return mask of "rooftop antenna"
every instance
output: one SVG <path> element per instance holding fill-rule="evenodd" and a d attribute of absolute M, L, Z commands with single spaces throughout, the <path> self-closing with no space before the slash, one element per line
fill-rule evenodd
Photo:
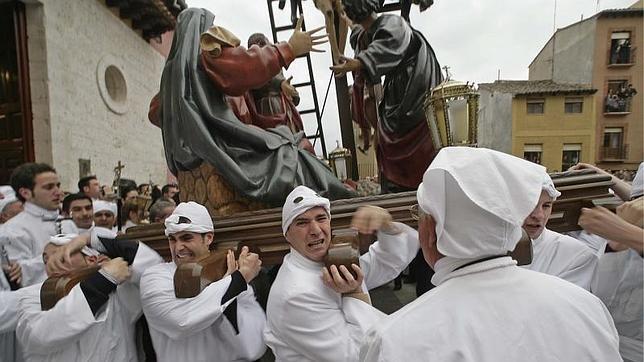
<path fill-rule="evenodd" d="M 553 34 L 556 30 L 556 18 L 557 4 L 557 0 L 554 1 L 554 6 L 553 23 Z"/>

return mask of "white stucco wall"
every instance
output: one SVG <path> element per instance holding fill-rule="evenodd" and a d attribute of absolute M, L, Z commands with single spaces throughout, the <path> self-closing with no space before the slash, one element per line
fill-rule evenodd
<path fill-rule="evenodd" d="M 152 125 L 147 119 L 149 101 L 157 90 L 165 59 L 100 0 L 68 0 L 40 1 L 27 3 L 27 22 L 29 38 L 29 50 L 35 147 L 37 161 L 52 162 L 60 175 L 64 190 L 75 191 L 79 175 L 79 159 L 91 159 L 91 173 L 97 175 L 101 183 L 111 183 L 114 167 L 119 159 L 126 165 L 121 176 L 134 179 L 139 183 L 147 182 L 150 176 L 155 183 L 164 183 L 166 178 L 166 166 L 160 129 Z M 99 91 L 99 80 L 104 78 L 104 72 L 97 73 L 100 64 L 118 66 L 126 81 L 127 97 L 122 107 L 123 114 L 118 114 L 108 108 Z"/>
<path fill-rule="evenodd" d="M 489 148 L 510 154 L 512 153 L 512 94 L 492 91 L 480 84 L 479 89 L 480 94 L 479 105 L 478 130 L 478 143 L 479 147 Z"/>
<path fill-rule="evenodd" d="M 590 18 L 561 29 L 552 37 L 529 66 L 529 80 L 542 80 L 549 79 L 563 83 L 575 83 L 592 84 L 593 53 L 594 54 L 596 18 Z M 553 48 L 554 46 L 554 72 L 552 68 Z"/>

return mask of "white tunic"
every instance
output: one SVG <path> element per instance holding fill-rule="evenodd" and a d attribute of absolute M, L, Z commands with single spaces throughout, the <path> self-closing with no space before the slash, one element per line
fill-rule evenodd
<path fill-rule="evenodd" d="M 44 247 L 48 242 L 50 237 L 56 234 L 55 221 L 58 215 L 57 211 L 46 210 L 30 202 L 24 203 L 24 211 L 15 216 L 3 225 L 0 237 L 0 243 L 4 244 L 10 258 L 19 262 L 22 268 L 22 286 L 28 286 L 37 283 L 43 282 L 47 277 L 42 259 L 42 254 Z"/>
<path fill-rule="evenodd" d="M 583 243 L 571 237 L 544 228 L 540 236 L 532 241 L 533 249 L 533 260 L 530 265 L 524 266 L 528 269 L 559 277 L 577 285 L 587 290 L 590 290 L 590 285 L 599 259 L 596 253 Z"/>
<path fill-rule="evenodd" d="M 68 219 L 66 219 L 61 221 L 61 233 L 64 234 L 75 234 L 80 235 L 88 233 L 91 231 L 91 227 L 87 229 L 83 228 L 79 228 L 74 222 L 75 221 Z M 92 226 L 93 228 L 93 223 Z"/>
<path fill-rule="evenodd" d="M 0 273 L 0 361 L 7 362 L 18 361 L 22 361 L 22 353 L 20 347 L 15 338 L 15 329 L 18 318 L 18 308 L 19 310 L 18 297 L 20 291 L 10 291 L 9 285 L 3 273 Z"/>
<path fill-rule="evenodd" d="M 132 275 L 129 281 L 118 286 L 115 293 L 111 294 L 102 311 L 95 317 L 78 283 L 75 287 L 50 310 L 42 312 L 40 301 L 40 290 L 42 283 L 30 286 L 21 293 L 19 317 L 16 334 L 24 349 L 26 361 L 63 361 L 67 362 L 106 361 L 137 361 L 137 352 L 135 344 L 135 324 L 141 313 L 141 305 L 139 297 L 139 283 L 141 275 L 145 269 L 162 261 L 161 257 L 147 246 L 140 244 L 131 267 Z"/>
<path fill-rule="evenodd" d="M 520 268 L 507 256 L 467 266 L 449 273 L 444 282 L 390 316 L 370 330 L 361 348 L 360 356 L 362 361 L 398 361 L 485 362 L 518 361 L 526 362 L 559 361 L 595 361 L 600 362 L 619 361 L 617 333 L 609 313 L 600 300 L 581 288 L 552 276 Z"/>
<path fill-rule="evenodd" d="M 324 285 L 321 279 L 323 264 L 312 261 L 292 249 L 286 256 L 270 291 L 267 306 L 267 327 L 265 333 L 266 343 L 272 349 L 277 361 L 319 361 L 357 361 L 359 345 L 367 330 L 385 315 L 370 305 L 354 298 L 343 297 Z M 367 290 L 377 287 L 392 280 L 407 266 L 415 256 L 419 248 L 417 232 L 408 226 L 396 223 L 404 231 L 396 236 L 378 232 L 378 241 L 370 246 L 369 252 L 360 257 L 360 265 L 365 275 L 363 288 Z"/>
<path fill-rule="evenodd" d="M 605 303 L 613 318 L 620 337 L 620 352 L 625 361 L 635 361 L 640 362 L 644 359 L 643 344 L 644 296 L 644 259 L 635 251 L 630 249 L 621 252 L 605 253 L 600 260 L 592 285 L 592 292 Z"/>
<path fill-rule="evenodd" d="M 150 269 L 143 275 L 141 289 L 141 299 L 158 361 L 189 361 L 193 362 L 204 361 L 251 361 L 259 359 L 266 349 L 262 337 L 262 331 L 265 325 L 265 315 L 261 307 L 257 302 L 251 286 L 247 286 L 247 290 L 223 304 L 220 303 L 232 280 L 231 275 L 207 286 L 198 296 L 191 298 L 176 298 L 173 279 L 176 268 L 174 261 L 158 265 Z M 239 334 L 236 333 L 232 325 L 222 313 L 234 300 L 237 300 L 237 319 Z"/>
<path fill-rule="evenodd" d="M 583 229 L 579 231 L 575 231 L 567 232 L 566 235 L 570 236 L 586 245 L 588 247 L 599 257 L 600 257 L 604 254 L 607 243 L 607 240 L 597 235 L 589 233 Z"/>

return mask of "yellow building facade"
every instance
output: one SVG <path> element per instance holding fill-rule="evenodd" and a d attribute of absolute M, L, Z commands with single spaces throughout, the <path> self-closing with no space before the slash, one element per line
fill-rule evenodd
<path fill-rule="evenodd" d="M 595 163 L 596 121 L 596 109 L 593 96 L 594 90 L 589 89 L 581 91 L 569 91 L 540 94 L 539 93 L 515 94 L 512 100 L 512 154 L 543 165 L 551 172 L 563 171 L 578 162 Z"/>

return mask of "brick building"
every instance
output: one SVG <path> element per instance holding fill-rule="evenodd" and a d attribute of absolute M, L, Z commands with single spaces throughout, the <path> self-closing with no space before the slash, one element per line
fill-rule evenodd
<path fill-rule="evenodd" d="M 644 49 L 641 45 L 643 37 L 643 1 L 639 0 L 630 7 L 625 9 L 604 10 L 592 17 L 575 23 L 556 31 L 529 66 L 529 79 L 534 81 L 539 80 L 550 80 L 563 83 L 585 83 L 597 90 L 594 101 L 596 118 L 595 127 L 595 160 L 599 167 L 612 170 L 635 170 L 644 157 L 644 115 L 643 111 Z"/>

